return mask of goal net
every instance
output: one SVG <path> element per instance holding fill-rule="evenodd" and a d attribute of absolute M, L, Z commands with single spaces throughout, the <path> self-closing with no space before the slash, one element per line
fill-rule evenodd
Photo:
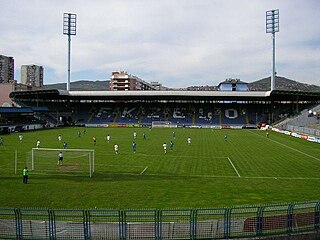
<path fill-rule="evenodd" d="M 176 128 L 177 126 L 177 124 L 175 124 L 169 121 L 153 121 L 152 124 L 152 128 Z"/>
<path fill-rule="evenodd" d="M 62 149 L 40 148 L 32 148 L 31 152 L 27 152 L 27 159 L 26 163 L 30 171 L 52 174 L 66 174 L 64 173 L 75 175 L 89 175 L 91 178 L 95 170 L 95 154 L 94 150 L 90 149 Z M 61 151 L 63 157 L 63 161 L 59 161 L 59 155 Z"/>

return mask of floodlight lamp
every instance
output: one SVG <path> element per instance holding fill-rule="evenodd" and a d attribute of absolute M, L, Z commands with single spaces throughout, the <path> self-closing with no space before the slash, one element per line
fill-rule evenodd
<path fill-rule="evenodd" d="M 272 33 L 279 32 L 279 10 L 277 9 L 275 10 L 271 10 L 266 12 L 266 33 Z"/>
<path fill-rule="evenodd" d="M 76 22 L 77 16 L 76 14 L 68 13 L 64 13 L 63 18 L 63 34 L 66 35 L 76 35 Z"/>

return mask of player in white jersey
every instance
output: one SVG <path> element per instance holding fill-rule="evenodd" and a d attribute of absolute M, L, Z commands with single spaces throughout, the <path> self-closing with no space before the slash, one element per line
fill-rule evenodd
<path fill-rule="evenodd" d="M 137 137 L 137 134 L 135 130 L 133 134 L 134 139 L 138 138 Z"/>
<path fill-rule="evenodd" d="M 36 143 L 37 148 L 41 147 L 40 146 L 40 141 L 38 139 Z"/>
<path fill-rule="evenodd" d="M 115 153 L 118 154 L 119 152 L 119 147 L 116 143 L 114 146 Z"/>
<path fill-rule="evenodd" d="M 63 154 L 61 151 L 58 155 L 58 161 L 57 165 L 62 165 L 63 161 Z"/>
<path fill-rule="evenodd" d="M 107 142 L 109 143 L 111 138 L 109 134 L 108 134 L 106 138 Z"/>
<path fill-rule="evenodd" d="M 165 155 L 167 152 L 167 144 L 166 143 L 162 143 L 164 144 L 162 145 L 164 150 Z"/>
<path fill-rule="evenodd" d="M 62 140 L 62 136 L 60 135 L 59 134 L 58 138 L 59 144 Z"/>
<path fill-rule="evenodd" d="M 22 143 L 23 139 L 23 135 L 21 134 L 19 134 L 19 142 Z"/>
<path fill-rule="evenodd" d="M 191 143 L 191 137 L 188 137 L 187 140 L 188 145 L 192 144 Z"/>

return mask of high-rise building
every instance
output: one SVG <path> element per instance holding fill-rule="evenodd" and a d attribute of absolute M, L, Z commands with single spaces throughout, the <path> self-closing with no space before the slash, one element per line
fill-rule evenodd
<path fill-rule="evenodd" d="M 129 74 L 126 72 L 122 71 L 118 72 L 119 71 L 115 72 L 112 72 L 112 74 L 110 84 L 110 90 L 113 91 L 123 91 L 134 90 L 132 91 L 141 90 L 155 90 L 153 86 L 149 83 L 148 83 L 137 77 Z"/>
<path fill-rule="evenodd" d="M 14 80 L 14 61 L 13 57 L 3 56 L 5 55 L 0 55 L 0 83 L 7 83 L 11 80 Z"/>
<path fill-rule="evenodd" d="M 21 83 L 24 84 L 34 87 L 42 87 L 43 85 L 43 68 L 42 66 L 32 65 L 22 65 L 21 68 Z"/>

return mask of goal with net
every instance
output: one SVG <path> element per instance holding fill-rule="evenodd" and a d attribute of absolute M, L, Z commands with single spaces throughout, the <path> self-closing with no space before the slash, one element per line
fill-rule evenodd
<path fill-rule="evenodd" d="M 169 121 L 153 121 L 152 124 L 152 128 L 177 128 L 177 124 L 173 123 Z"/>
<path fill-rule="evenodd" d="M 49 174 L 53 173 L 58 174 L 64 174 L 66 173 L 74 175 L 89 175 L 91 178 L 95 170 L 95 153 L 93 149 L 62 149 L 40 148 L 32 148 L 31 152 L 27 152 L 27 161 L 26 161 L 28 168 L 32 171 L 44 173 Z M 63 161 L 59 163 L 59 153 L 61 152 L 63 156 Z"/>

